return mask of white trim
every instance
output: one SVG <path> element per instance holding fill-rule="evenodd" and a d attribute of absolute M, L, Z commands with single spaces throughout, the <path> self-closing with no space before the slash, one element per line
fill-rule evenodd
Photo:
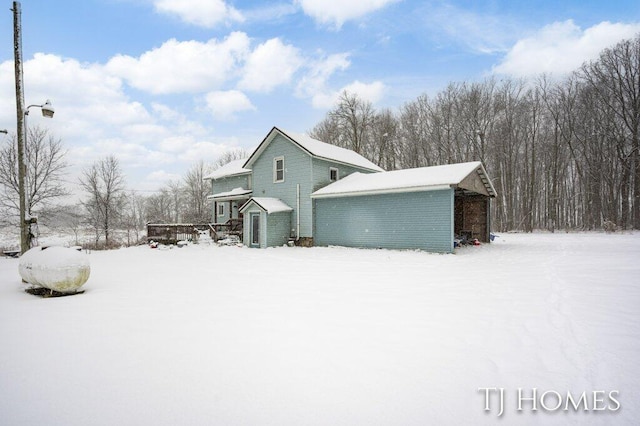
<path fill-rule="evenodd" d="M 263 245 L 261 244 L 262 238 L 262 234 L 261 236 L 263 226 L 261 222 L 262 222 L 262 213 L 258 212 L 249 212 L 249 247 L 257 247 L 259 248 Z M 255 231 L 254 223 L 257 218 L 257 233 L 253 232 Z"/>
<path fill-rule="evenodd" d="M 399 193 L 420 192 L 434 191 L 437 190 L 451 189 L 452 185 L 434 185 L 430 186 L 421 186 L 400 188 L 396 188 L 380 190 L 371 190 L 357 191 L 323 194 L 312 194 L 311 197 L 313 199 L 334 198 L 359 196 L 385 194 Z"/>
<path fill-rule="evenodd" d="M 335 167 L 329 167 L 329 179 L 331 182 L 335 182 L 339 180 L 340 179 L 339 174 L 339 169 Z M 334 172 L 335 170 L 335 174 L 336 178 L 334 179 L 332 179 L 332 172 Z"/>
<path fill-rule="evenodd" d="M 284 156 L 278 156 L 273 159 L 273 183 L 280 183 L 285 181 L 285 173 Z M 282 179 L 277 179 L 277 174 L 279 170 L 277 167 L 277 162 L 279 161 L 283 162 L 282 163 L 282 170 L 281 168 L 282 175 Z"/>

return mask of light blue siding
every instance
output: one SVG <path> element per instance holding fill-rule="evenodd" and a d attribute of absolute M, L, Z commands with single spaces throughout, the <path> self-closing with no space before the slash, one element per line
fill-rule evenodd
<path fill-rule="evenodd" d="M 234 176 L 212 180 L 212 190 L 211 194 L 215 194 L 219 193 L 228 192 L 236 188 L 250 189 L 250 177 L 249 173 L 244 175 Z M 232 217 L 237 218 L 237 209 L 241 206 L 236 202 L 223 201 L 217 203 L 223 203 L 225 211 L 223 216 L 218 216 L 216 210 L 216 203 L 215 200 L 212 204 L 212 223 L 223 223 Z"/>
<path fill-rule="evenodd" d="M 254 204 L 246 208 L 243 215 L 243 240 L 245 245 L 250 247 L 252 246 L 251 235 L 251 215 L 255 213 L 260 214 L 259 235 L 259 247 L 261 248 L 281 246 L 286 244 L 289 238 L 289 233 L 291 217 L 290 212 L 280 212 L 269 214 L 264 211 Z"/>
<path fill-rule="evenodd" d="M 285 245 L 289 239 L 291 223 L 291 216 L 290 212 L 277 212 L 277 213 L 266 214 L 266 239 L 267 237 L 266 246 L 269 247 L 275 247 Z"/>
<path fill-rule="evenodd" d="M 234 176 L 212 180 L 212 194 L 227 192 L 240 187 L 246 189 L 251 189 L 249 186 L 249 174 L 244 175 Z"/>
<path fill-rule="evenodd" d="M 312 166 L 313 192 L 331 183 L 329 172 L 330 168 L 334 168 L 338 169 L 338 178 L 341 179 L 355 172 L 368 173 L 372 173 L 371 171 L 359 169 L 357 168 L 327 161 L 315 158 L 313 161 Z"/>
<path fill-rule="evenodd" d="M 453 251 L 453 221 L 454 195 L 453 188 L 439 191 L 415 192 L 318 199 L 315 200 L 315 233 L 314 244 L 321 246 L 334 245 L 356 247 L 401 249 L 420 249 L 433 252 L 449 253 Z"/>
<path fill-rule="evenodd" d="M 295 210 L 289 212 L 291 229 L 286 232 L 287 239 L 293 230 L 295 234 L 297 200 L 297 184 L 300 184 L 300 237 L 312 237 L 311 220 L 311 200 L 310 195 L 313 189 L 311 172 L 312 168 L 312 157 L 282 136 L 278 134 L 252 165 L 253 177 L 253 196 L 258 197 L 271 197 L 280 199 Z M 280 156 L 284 156 L 284 182 L 273 183 L 273 159 Z"/>
<path fill-rule="evenodd" d="M 336 167 L 339 171 L 339 177 L 342 178 L 356 171 L 367 173 L 368 171 L 311 157 L 308 153 L 289 141 L 281 135 L 277 135 L 252 166 L 253 176 L 253 195 L 257 197 L 264 196 L 278 198 L 294 209 L 291 213 L 291 231 L 295 234 L 297 214 L 297 184 L 300 184 L 300 237 L 313 237 L 313 225 L 312 202 L 310 196 L 312 192 L 331 183 L 329 177 L 329 167 Z M 273 183 L 273 159 L 280 156 L 284 157 L 284 182 Z"/>

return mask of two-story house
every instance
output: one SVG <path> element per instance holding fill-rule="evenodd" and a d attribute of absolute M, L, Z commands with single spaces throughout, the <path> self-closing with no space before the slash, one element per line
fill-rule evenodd
<path fill-rule="evenodd" d="M 495 191 L 481 163 L 477 162 L 387 172 L 355 152 L 319 141 L 302 134 L 286 132 L 274 126 L 248 159 L 231 162 L 204 178 L 212 181 L 213 223 L 241 224 L 244 244 L 251 247 L 274 247 L 294 241 L 297 245 L 339 245 L 363 247 L 414 248 L 440 252 L 453 252 L 455 235 L 464 234 L 489 242 L 489 199 L 495 196 Z"/>
<path fill-rule="evenodd" d="M 230 219 L 243 219 L 243 240 L 245 244 L 254 247 L 279 246 L 292 240 L 301 245 L 312 245 L 313 235 L 313 209 L 311 195 L 314 191 L 355 172 L 366 173 L 382 172 L 381 168 L 353 151 L 321 142 L 303 134 L 287 132 L 274 126 L 248 159 L 231 162 L 204 178 L 212 181 L 212 195 L 208 198 L 213 201 L 213 218 L 215 223 L 223 223 Z"/>

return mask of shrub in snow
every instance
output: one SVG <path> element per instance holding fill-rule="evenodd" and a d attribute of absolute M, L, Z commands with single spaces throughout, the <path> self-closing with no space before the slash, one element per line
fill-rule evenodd
<path fill-rule="evenodd" d="M 20 257 L 19 266 L 19 272 L 22 279 L 28 283 L 41 286 L 56 291 L 66 293 L 74 292 L 88 281 L 90 273 L 89 259 L 86 254 L 71 248 L 52 246 L 54 247 L 35 247 L 26 252 Z"/>

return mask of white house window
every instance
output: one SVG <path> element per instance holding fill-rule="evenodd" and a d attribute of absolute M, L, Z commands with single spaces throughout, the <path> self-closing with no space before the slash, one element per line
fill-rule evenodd
<path fill-rule="evenodd" d="M 217 215 L 219 216 L 223 216 L 225 215 L 224 208 L 225 205 L 221 203 L 218 203 L 217 206 Z"/>
<path fill-rule="evenodd" d="M 339 175 L 338 170 L 337 168 L 330 167 L 329 169 L 329 173 L 330 181 L 332 181 L 333 182 L 338 180 L 339 179 Z"/>
<path fill-rule="evenodd" d="M 282 157 L 278 157 L 274 158 L 274 170 L 273 174 L 274 179 L 274 183 L 281 182 L 285 181 L 284 180 L 284 157 L 280 156 Z"/>

